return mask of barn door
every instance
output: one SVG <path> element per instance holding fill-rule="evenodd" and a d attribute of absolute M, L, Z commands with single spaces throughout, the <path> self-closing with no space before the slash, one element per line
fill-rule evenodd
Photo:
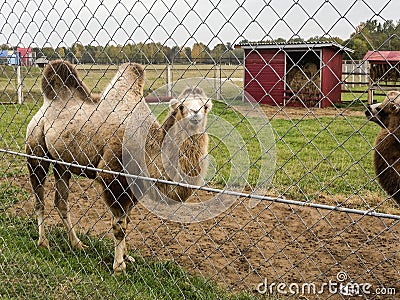
<path fill-rule="evenodd" d="M 285 60 L 283 51 L 275 50 L 246 50 L 245 69 L 245 89 L 257 102 L 272 105 L 283 105 L 283 97 L 284 83 L 283 79 L 284 75 L 284 64 Z"/>

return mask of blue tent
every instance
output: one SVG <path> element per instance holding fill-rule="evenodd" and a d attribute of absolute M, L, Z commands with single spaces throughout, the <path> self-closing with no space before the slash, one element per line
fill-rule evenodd
<path fill-rule="evenodd" d="M 18 65 L 22 62 L 21 61 L 20 53 L 14 50 L 0 50 L 0 60 L 6 60 L 8 65 Z"/>

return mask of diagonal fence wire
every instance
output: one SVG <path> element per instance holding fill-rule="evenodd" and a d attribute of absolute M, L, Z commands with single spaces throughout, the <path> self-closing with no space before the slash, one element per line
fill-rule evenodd
<path fill-rule="evenodd" d="M 130 285 L 126 298 L 264 298 L 299 298 L 303 296 L 321 299 L 359 295 L 365 299 L 394 298 L 400 287 L 398 278 L 399 246 L 398 205 L 379 186 L 372 162 L 373 142 L 378 130 L 366 120 L 363 112 L 372 100 L 382 102 L 389 89 L 397 89 L 398 64 L 385 58 L 381 63 L 390 66 L 380 76 L 364 70 L 360 82 L 354 83 L 354 75 L 369 60 L 363 56 L 368 49 L 376 53 L 399 49 L 397 21 L 391 22 L 391 11 L 396 11 L 396 1 L 351 1 L 345 5 L 327 1 L 311 6 L 302 0 L 285 3 L 265 2 L 158 1 L 127 3 L 121 0 L 112 3 L 30 1 L 0 4 L 0 43 L 2 103 L 1 110 L 1 153 L 0 204 L 1 220 L 0 279 L 9 284 L 0 289 L 0 297 L 33 298 L 26 290 L 31 273 L 36 288 L 44 277 L 43 288 L 57 287 L 52 297 L 122 298 L 118 291 Z M 26 154 L 24 150 L 24 133 L 29 120 L 41 106 L 43 94 L 39 90 L 41 70 L 33 65 L 39 56 L 52 60 L 61 58 L 73 62 L 92 93 L 101 93 L 117 70 L 115 66 L 127 61 L 142 63 L 150 77 L 145 79 L 145 96 L 158 102 L 178 96 L 182 86 L 202 86 L 214 104 L 209 130 L 220 121 L 222 125 L 210 134 L 210 171 L 207 184 L 192 184 L 181 181 L 127 173 L 82 164 Z M 46 213 L 45 223 L 49 227 L 52 250 L 50 255 L 34 246 L 37 225 L 32 223 L 34 207 L 33 192 L 28 183 L 25 162 L 28 158 L 51 164 L 125 178 L 148 183 L 152 186 L 165 185 L 196 190 L 192 200 L 200 202 L 214 196 L 226 210 L 213 218 L 197 223 L 175 223 L 156 216 L 139 204 L 132 210 L 127 242 L 138 264 L 128 268 L 126 282 L 108 277 L 112 269 L 112 230 L 101 224 L 110 211 L 99 203 L 105 192 L 92 184 L 73 175 L 70 196 L 73 225 L 91 247 L 82 254 L 71 252 L 56 209 Z M 351 65 L 349 73 L 332 79 L 336 83 L 329 92 L 323 91 L 325 69 L 336 72 L 331 60 L 323 61 L 321 51 L 314 45 L 333 42 L 354 50 L 342 53 Z M 24 104 L 16 105 L 16 66 L 12 66 L 13 55 L 24 48 L 34 50 L 22 62 Z M 255 42 L 248 53 L 239 47 L 252 41 L 266 41 L 280 50 L 268 58 Z M 46 184 L 46 210 L 48 210 L 56 182 L 50 176 Z M 161 119 L 168 109 L 165 104 L 149 105 L 152 114 Z M 252 128 L 252 114 L 262 114 L 268 126 Z M 320 289 L 331 280 L 338 284 L 336 291 L 312 291 L 313 285 Z M 310 74 L 304 61 L 313 56 L 316 72 Z M 241 107 L 243 98 L 262 104 L 248 106 L 245 113 Z M 339 86 L 342 103 L 332 103 L 334 91 Z M 285 56 L 286 70 L 274 64 L 281 54 Z M 87 141 L 82 148 L 89 147 L 94 133 L 82 133 Z M 256 139 L 262 135 L 275 138 L 271 144 Z M 290 46 L 306 44 L 300 55 Z M 334 108 L 318 108 L 327 99 Z M 355 9 L 363 12 L 365 19 L 356 19 Z M 335 37 L 346 30 L 349 35 L 341 40 Z M 277 157 L 273 165 L 263 161 L 273 158 L 273 152 Z M 282 84 L 285 90 L 284 96 L 276 96 Z M 276 287 L 280 283 L 287 289 L 282 294 Z M 33 257 L 23 265 L 20 256 Z M 359 283 L 372 285 L 361 292 Z M 104 115 L 103 125 L 111 121 L 110 116 Z M 99 277 L 107 283 L 108 291 L 104 289 Z M 66 144 L 63 154 L 72 153 Z M 277 79 L 269 87 L 263 83 Z M 248 162 L 239 155 L 250 156 Z M 301 292 L 303 285 L 311 290 Z M 236 178 L 226 175 L 232 171 Z M 237 145 L 230 144 L 237 137 Z M 71 118 L 78 112 L 70 111 Z"/>

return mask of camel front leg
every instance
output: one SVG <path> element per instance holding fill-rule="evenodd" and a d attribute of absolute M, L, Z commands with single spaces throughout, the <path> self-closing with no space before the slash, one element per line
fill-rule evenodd
<path fill-rule="evenodd" d="M 112 222 L 113 222 L 112 226 L 113 230 L 115 246 L 115 253 L 113 266 L 114 274 L 117 275 L 125 271 L 126 267 L 126 262 L 130 263 L 134 263 L 135 259 L 127 254 L 126 241 L 126 234 L 127 226 L 129 222 L 129 216 L 125 215 L 120 217 L 113 216 Z"/>
<path fill-rule="evenodd" d="M 71 221 L 70 215 L 70 211 L 68 206 L 69 186 L 69 182 L 71 175 L 69 171 L 59 165 L 55 165 L 54 170 L 54 174 L 56 182 L 55 185 L 56 189 L 55 196 L 55 205 L 65 227 L 67 231 L 72 247 L 81 250 L 87 248 L 87 246 L 83 244 L 77 236 L 74 228 Z"/>
<path fill-rule="evenodd" d="M 113 216 L 112 223 L 113 233 L 114 235 L 115 251 L 113 267 L 114 273 L 117 275 L 122 272 L 126 270 L 126 265 L 125 260 L 134 261 L 134 259 L 127 255 L 126 242 L 127 217 L 127 216 L 126 215 L 119 217 Z"/>
<path fill-rule="evenodd" d="M 44 185 L 49 168 L 49 163 L 29 158 L 28 161 L 28 168 L 30 175 L 30 180 L 32 187 L 34 191 L 36 201 L 35 206 L 35 212 L 37 216 L 38 229 L 39 233 L 38 246 L 40 247 L 49 248 L 49 244 L 48 240 L 45 235 L 44 218 L 44 210 L 45 206 L 44 201 Z"/>
<path fill-rule="evenodd" d="M 126 262 L 134 262 L 133 258 L 127 255 L 126 240 L 127 227 L 129 220 L 128 215 L 135 202 L 125 178 L 123 176 L 115 177 L 114 175 L 103 173 L 97 179 L 102 185 L 104 189 L 104 199 L 108 206 L 112 214 L 112 227 L 114 238 L 114 242 L 115 250 L 113 266 L 114 274 L 117 275 L 126 270 Z M 117 170 L 122 169 L 119 160 L 115 158 L 114 153 L 108 153 L 104 155 L 104 160 L 99 163 L 98 168 L 107 170 Z"/>

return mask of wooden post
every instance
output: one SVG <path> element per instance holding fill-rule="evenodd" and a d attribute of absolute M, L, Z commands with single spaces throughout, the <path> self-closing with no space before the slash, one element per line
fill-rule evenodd
<path fill-rule="evenodd" d="M 369 79 L 368 88 L 368 99 L 367 101 L 369 105 L 373 104 L 373 96 L 372 81 L 373 80 Z"/>
<path fill-rule="evenodd" d="M 167 67 L 167 72 L 166 76 L 167 78 L 166 77 L 167 85 L 167 95 L 165 96 L 169 97 L 172 97 L 172 91 L 171 74 L 171 66 L 168 62 Z"/>
<path fill-rule="evenodd" d="M 17 73 L 17 92 L 18 104 L 22 104 L 23 103 L 22 86 L 21 66 L 22 65 L 18 64 L 16 69 Z"/>
<path fill-rule="evenodd" d="M 220 100 L 221 98 L 222 90 L 221 92 L 222 86 L 222 66 L 220 65 L 218 66 L 219 74 L 219 82 L 218 80 L 219 86 L 217 88 L 217 100 Z"/>
<path fill-rule="evenodd" d="M 372 81 L 370 69 L 371 69 L 369 64 L 367 67 L 368 81 L 368 97 L 367 101 L 369 105 L 373 104 L 373 92 Z"/>

